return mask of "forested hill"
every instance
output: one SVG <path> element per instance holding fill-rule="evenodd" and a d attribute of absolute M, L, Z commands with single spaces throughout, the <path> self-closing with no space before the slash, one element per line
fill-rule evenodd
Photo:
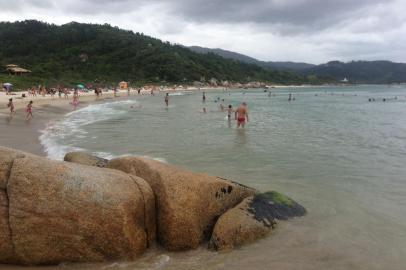
<path fill-rule="evenodd" d="M 328 76 L 338 80 L 346 78 L 352 83 L 382 84 L 395 83 L 406 83 L 406 64 L 402 63 L 396 63 L 389 61 L 353 61 L 346 63 L 338 61 L 332 61 L 325 64 L 320 65 L 304 70 L 302 74 L 307 75 Z"/>
<path fill-rule="evenodd" d="M 255 64 L 265 68 L 284 71 L 289 70 L 306 76 L 322 78 L 328 77 L 336 81 L 340 81 L 346 78 L 352 83 L 380 84 L 399 83 L 406 83 L 406 63 L 397 63 L 389 61 L 353 61 L 345 63 L 338 61 L 331 61 L 327 63 L 318 65 L 294 62 L 270 62 L 260 61 L 254 58 L 234 52 L 221 49 L 212 49 L 195 46 L 190 47 L 190 49 L 196 52 L 203 54 L 213 53 L 221 56 L 225 58 L 241 61 L 247 63 Z"/>
<path fill-rule="evenodd" d="M 230 59 L 225 59 L 215 54 L 210 53 L 206 55 L 199 54 L 181 46 L 168 43 L 142 34 L 124 30 L 108 25 L 82 24 L 74 22 L 60 26 L 34 21 L 25 21 L 12 23 L 0 22 L 0 63 L 3 67 L 8 64 L 16 64 L 32 71 L 31 78 L 40 78 L 48 83 L 57 82 L 67 83 L 84 82 L 112 83 L 123 80 L 141 83 L 159 83 L 170 82 L 174 83 L 198 81 L 203 77 L 207 80 L 213 78 L 238 82 L 252 81 L 256 80 L 287 84 L 308 82 L 304 76 L 288 72 L 268 70 L 253 64 L 249 64 Z"/>
<path fill-rule="evenodd" d="M 296 62 L 283 62 L 261 61 L 251 57 L 238 53 L 230 51 L 217 48 L 218 49 L 213 49 L 196 46 L 187 47 L 193 51 L 203 54 L 213 53 L 228 59 L 232 59 L 240 61 L 246 63 L 255 64 L 265 68 L 286 71 L 291 70 L 289 71 L 299 72 L 309 68 L 315 67 L 316 65 L 306 63 Z"/>

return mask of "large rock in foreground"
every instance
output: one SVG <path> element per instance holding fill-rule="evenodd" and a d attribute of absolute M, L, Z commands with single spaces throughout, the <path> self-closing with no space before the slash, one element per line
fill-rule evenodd
<path fill-rule="evenodd" d="M 158 241 L 169 250 L 185 250 L 198 247 L 201 242 L 210 238 L 213 227 L 216 221 L 224 212 L 238 204 L 245 198 L 254 194 L 255 190 L 246 187 L 233 182 L 216 177 L 203 174 L 198 174 L 152 160 L 141 158 L 127 157 L 110 160 L 106 167 L 117 169 L 142 178 L 149 183 L 155 193 L 157 212 Z"/>
<path fill-rule="evenodd" d="M 14 257 L 11 261 L 21 264 L 55 264 L 66 261 L 73 262 L 86 262 L 112 260 L 126 260 L 133 259 L 144 252 L 148 244 L 148 239 L 154 241 L 155 227 L 153 223 L 155 214 L 153 202 L 143 199 L 146 197 L 153 198 L 152 192 L 147 183 L 141 179 L 118 171 L 87 166 L 71 163 L 53 161 L 38 157 L 24 157 L 15 159 L 12 165 L 7 187 L 9 220 L 9 224 L 14 252 Z"/>
<path fill-rule="evenodd" d="M 0 189 L 1 189 L 5 190 L 7 185 L 8 178 L 11 170 L 11 168 L 15 159 L 24 157 L 27 155 L 32 155 L 27 153 L 25 153 L 17 150 L 9 149 L 11 148 L 0 147 Z"/>
<path fill-rule="evenodd" d="M 16 150 L 4 147 L 0 147 L 0 262 L 7 263 L 13 263 L 15 259 L 14 249 L 11 237 L 11 233 L 9 221 L 9 202 L 7 192 L 7 186 L 12 167 L 15 159 L 33 155 Z"/>
<path fill-rule="evenodd" d="M 276 224 L 277 220 L 285 220 L 292 217 L 305 215 L 306 211 L 304 208 L 291 199 L 279 193 L 272 191 L 247 198 L 235 207 L 229 210 L 219 218 L 214 228 L 212 236 L 209 243 L 209 247 L 216 250 L 228 250 L 241 245 L 249 243 L 264 237 L 273 229 Z"/>
<path fill-rule="evenodd" d="M 7 263 L 11 263 L 14 256 L 14 251 L 11 239 L 11 233 L 9 223 L 8 203 L 8 199 L 5 191 L 0 189 L 0 262 Z"/>
<path fill-rule="evenodd" d="M 84 152 L 70 152 L 65 155 L 64 160 L 64 161 L 76 163 L 84 165 L 100 167 L 105 167 L 108 161 L 107 159 L 102 158 L 95 156 L 89 154 Z"/>

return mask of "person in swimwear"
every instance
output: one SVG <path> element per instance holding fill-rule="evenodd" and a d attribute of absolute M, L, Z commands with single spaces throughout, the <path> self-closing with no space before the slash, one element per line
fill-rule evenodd
<path fill-rule="evenodd" d="M 73 101 L 71 102 L 72 106 L 73 104 L 74 110 L 76 110 L 79 104 L 79 99 L 78 95 L 74 95 L 73 97 Z"/>
<path fill-rule="evenodd" d="M 237 128 L 239 128 L 241 126 L 243 128 L 245 127 L 245 123 L 247 120 L 247 122 L 249 121 L 248 116 L 247 105 L 244 101 L 237 109 L 235 112 L 235 118 L 237 121 Z"/>
<path fill-rule="evenodd" d="M 7 106 L 10 110 L 10 117 L 14 114 L 15 114 L 14 106 L 13 101 L 12 97 L 11 99 L 10 97 L 9 102 L 7 105 Z"/>
<path fill-rule="evenodd" d="M 27 111 L 26 119 L 28 120 L 32 118 L 33 118 L 32 107 L 33 101 L 30 101 L 28 105 L 27 104 L 26 113 Z"/>
<path fill-rule="evenodd" d="M 167 108 L 169 105 L 169 93 L 166 93 L 165 98 L 165 102 Z"/>
<path fill-rule="evenodd" d="M 232 105 L 229 105 L 227 111 L 228 121 L 231 121 L 231 116 L 233 112 L 233 110 Z"/>
<path fill-rule="evenodd" d="M 202 98 L 203 104 L 206 100 L 206 94 L 207 93 L 203 92 Z"/>

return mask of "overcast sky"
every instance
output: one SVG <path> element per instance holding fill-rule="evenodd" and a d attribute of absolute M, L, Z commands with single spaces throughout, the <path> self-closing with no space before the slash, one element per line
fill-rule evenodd
<path fill-rule="evenodd" d="M 106 23 L 145 34 L 175 43 L 215 48 L 221 48 L 238 52 L 263 60 L 276 61 L 300 61 L 312 63 L 320 63 L 332 60 L 390 60 L 398 62 L 406 62 L 406 0 L 149 0 L 0 0 L 0 21 L 10 21 L 35 19 L 58 24 L 64 24 L 72 21 L 98 23 Z"/>

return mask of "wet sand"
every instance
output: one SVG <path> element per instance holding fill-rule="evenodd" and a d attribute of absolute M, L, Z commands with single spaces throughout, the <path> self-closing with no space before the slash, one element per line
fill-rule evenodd
<path fill-rule="evenodd" d="M 50 121 L 55 120 L 74 110 L 73 106 L 70 104 L 71 99 L 56 98 L 52 99 L 38 99 L 32 98 L 34 102 L 33 107 L 33 113 L 34 117 L 30 120 L 26 120 L 26 114 L 25 107 L 31 98 L 27 98 L 21 101 L 15 103 L 15 114 L 10 118 L 9 110 L 5 104 L 0 104 L 0 146 L 9 147 L 42 156 L 46 156 L 43 147 L 39 141 L 40 131 L 43 130 Z M 93 95 L 80 96 L 80 103 L 77 109 L 82 108 L 92 103 L 110 101 L 113 99 L 124 99 L 128 96 L 121 93 L 121 96 L 114 98 L 112 93 L 109 93 L 98 99 Z"/>

